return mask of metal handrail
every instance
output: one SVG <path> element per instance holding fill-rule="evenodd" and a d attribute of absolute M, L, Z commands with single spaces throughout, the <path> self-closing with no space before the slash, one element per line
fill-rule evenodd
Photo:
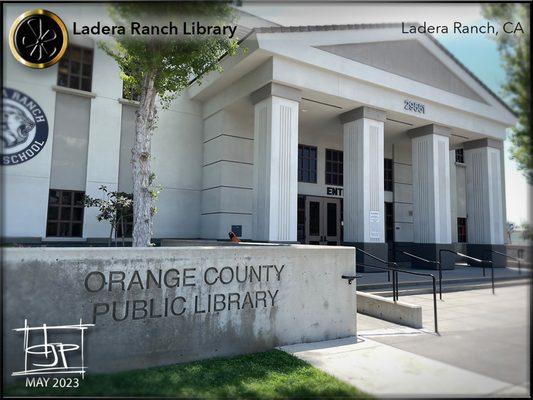
<path fill-rule="evenodd" d="M 380 258 L 357 247 L 355 247 L 356 253 L 356 265 L 357 263 L 357 251 L 358 251 L 365 255 L 370 257 L 371 258 L 387 265 L 387 266 L 394 265 L 395 267 L 399 267 L 398 263 L 388 261 Z M 393 271 L 392 275 L 393 293 L 393 299 L 396 300 L 399 298 L 399 293 L 394 290 L 398 287 L 396 283 L 398 278 L 397 274 Z M 388 278 L 389 283 L 390 281 L 390 270 L 387 270 L 388 274 L 387 276 Z M 365 266 L 365 264 L 360 263 L 359 265 Z M 367 266 L 370 267 L 370 265 Z"/>
<path fill-rule="evenodd" d="M 392 264 L 398 267 L 398 264 L 395 262 L 385 260 L 378 257 L 361 249 L 355 246 L 356 252 L 358 251 L 376 260 L 388 265 Z"/>
<path fill-rule="evenodd" d="M 396 250 L 408 256 L 430 264 L 436 264 L 438 268 L 437 267 L 439 274 L 439 299 L 442 300 L 442 270 L 440 262 L 440 255 L 439 257 L 439 261 L 435 261 L 429 260 L 419 256 L 406 252 L 407 251 Z"/>
<path fill-rule="evenodd" d="M 520 264 L 521 259 L 517 257 L 511 256 L 505 253 L 500 252 L 492 249 L 485 249 L 485 253 L 488 252 L 490 252 L 501 255 L 514 260 L 518 261 L 518 272 L 520 276 L 521 274 L 521 262 Z"/>
<path fill-rule="evenodd" d="M 490 264 L 491 268 L 491 277 L 492 293 L 495 294 L 494 271 L 494 266 L 491 260 L 483 260 L 458 252 L 448 249 L 443 248 L 439 250 L 439 280 L 441 280 L 442 274 L 441 272 L 442 268 L 442 252 L 448 252 L 456 255 L 463 259 L 473 261 L 481 264 L 483 269 L 483 276 L 485 276 L 485 263 Z"/>
<path fill-rule="evenodd" d="M 398 297 L 399 289 L 398 285 L 399 283 L 397 277 L 398 272 L 403 273 L 414 275 L 430 277 L 432 279 L 433 291 L 434 322 L 435 333 L 439 335 L 438 328 L 437 305 L 436 286 L 436 282 L 435 278 L 432 274 L 409 271 L 401 269 L 397 267 L 381 267 L 375 266 L 359 263 L 359 265 L 372 268 L 387 270 L 393 271 L 393 290 L 393 301 L 397 301 L 399 296 Z M 397 278 L 394 278 L 395 274 Z M 395 297 L 395 293 L 397 297 Z"/>

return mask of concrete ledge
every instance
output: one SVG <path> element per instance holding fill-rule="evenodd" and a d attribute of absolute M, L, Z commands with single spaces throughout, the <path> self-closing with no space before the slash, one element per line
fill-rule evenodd
<path fill-rule="evenodd" d="M 418 329 L 422 328 L 422 307 L 399 301 L 394 302 L 393 300 L 367 293 L 357 291 L 357 312 L 370 316 Z"/>

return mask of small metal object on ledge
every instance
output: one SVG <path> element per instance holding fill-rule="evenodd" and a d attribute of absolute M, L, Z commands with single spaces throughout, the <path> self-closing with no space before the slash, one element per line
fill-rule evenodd
<path fill-rule="evenodd" d="M 360 278 L 362 276 L 358 275 L 342 275 L 341 277 L 342 279 L 346 279 L 348 280 L 348 284 L 351 284 L 356 278 Z"/>

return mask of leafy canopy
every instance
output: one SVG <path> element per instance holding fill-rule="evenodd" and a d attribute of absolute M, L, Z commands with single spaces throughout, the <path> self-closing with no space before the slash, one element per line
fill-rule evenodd
<path fill-rule="evenodd" d="M 141 36 L 119 35 L 114 37 L 114 43 L 99 42 L 100 47 L 117 62 L 121 70 L 126 92 L 139 93 L 146 74 L 152 74 L 154 78 L 154 87 L 164 106 L 168 105 L 173 98 L 187 87 L 192 77 L 201 80 L 202 75 L 215 70 L 220 70 L 219 59 L 224 54 L 235 55 L 237 48 L 237 40 L 224 35 L 183 35 L 182 29 L 184 21 L 188 22 L 199 21 L 203 24 L 220 26 L 232 23 L 234 19 L 233 9 L 228 2 L 170 2 L 148 3 L 136 2 L 116 3 L 110 6 L 109 12 L 114 24 L 128 26 L 134 21 L 146 25 L 168 25 L 170 21 L 179 28 L 180 35 L 145 35 Z"/>
<path fill-rule="evenodd" d="M 530 60 L 530 23 L 529 14 L 530 4 L 499 3 L 483 4 L 483 13 L 485 18 L 495 21 L 501 26 L 507 22 L 520 22 L 524 33 L 518 32 L 514 34 L 508 34 L 500 30 L 499 34 L 495 36 L 500 54 L 503 62 L 507 77 L 507 81 L 503 86 L 504 94 L 518 115 L 518 125 L 514 128 L 510 138 L 512 143 L 511 154 L 530 183 L 533 183 L 533 142 L 531 136 L 531 83 Z"/>

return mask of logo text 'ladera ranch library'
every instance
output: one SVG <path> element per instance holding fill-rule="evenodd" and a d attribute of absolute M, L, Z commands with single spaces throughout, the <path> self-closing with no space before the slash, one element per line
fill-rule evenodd
<path fill-rule="evenodd" d="M 183 24 L 178 25 L 171 21 L 167 23 L 158 25 L 145 25 L 137 21 L 133 21 L 128 25 L 108 25 L 98 22 L 93 25 L 83 25 L 73 22 L 73 27 L 72 31 L 74 35 L 123 35 L 142 36 L 157 35 L 172 36 L 183 35 L 187 36 L 198 35 L 224 35 L 230 38 L 234 37 L 237 29 L 237 25 L 214 25 L 204 24 L 199 21 L 183 21 Z"/>

